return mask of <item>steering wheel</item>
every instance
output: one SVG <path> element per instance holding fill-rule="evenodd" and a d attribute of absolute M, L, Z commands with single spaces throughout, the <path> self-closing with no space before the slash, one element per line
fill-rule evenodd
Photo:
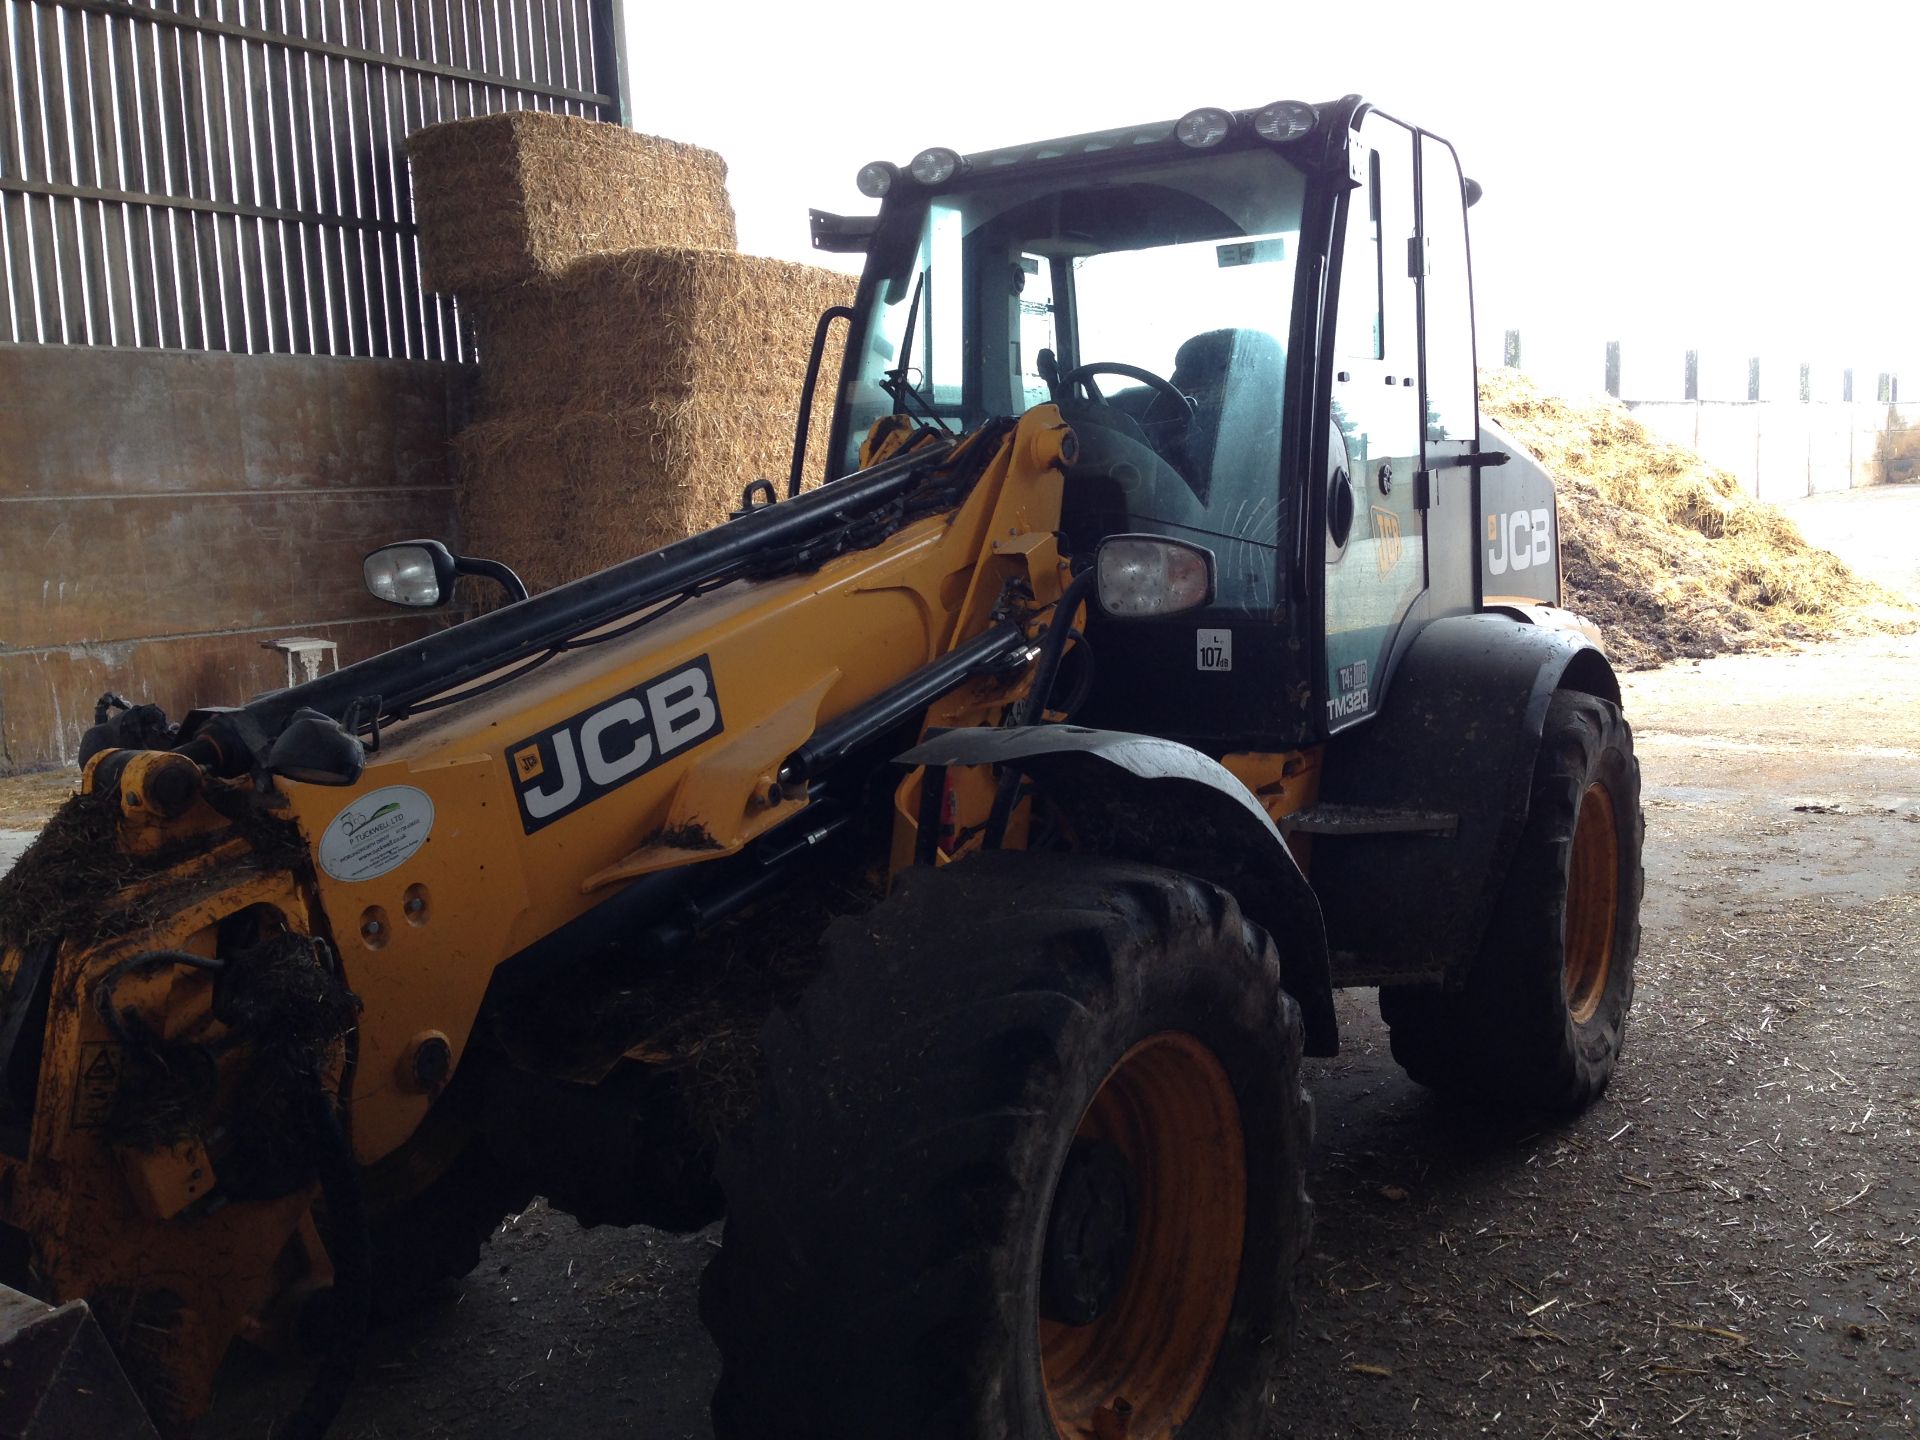
<path fill-rule="evenodd" d="M 1117 361 L 1090 361 L 1085 365 L 1077 365 L 1060 377 L 1060 390 L 1071 394 L 1074 386 L 1087 386 L 1087 396 L 1107 406 L 1115 402 L 1100 394 L 1100 388 L 1091 379 L 1098 374 L 1121 374 L 1172 400 L 1175 414 L 1165 420 L 1156 420 L 1156 424 L 1167 424 L 1175 419 L 1187 424 L 1194 416 L 1194 403 L 1169 381 L 1151 371 L 1142 371 L 1138 365 L 1122 365 Z"/>

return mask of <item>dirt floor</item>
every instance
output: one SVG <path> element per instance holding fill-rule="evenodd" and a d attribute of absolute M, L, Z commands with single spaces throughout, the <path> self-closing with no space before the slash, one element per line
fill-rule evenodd
<path fill-rule="evenodd" d="M 1920 1368 L 1920 1077 L 1920 987 L 1911 970 L 1920 894 L 1920 645 L 1906 637 L 1789 657 L 1721 659 L 1634 676 L 1629 701 L 1646 779 L 1648 889 L 1638 991 L 1627 1054 L 1606 1101 L 1574 1125 L 1526 1134 L 1437 1105 L 1401 1080 L 1360 996 L 1349 997 L 1351 1047 L 1319 1079 L 1321 1220 L 1292 1395 L 1275 1435 L 1671 1434 L 1710 1436 L 1915 1434 Z"/>
<path fill-rule="evenodd" d="M 1391 1060 L 1370 992 L 1343 996 L 1344 1054 L 1309 1066 L 1320 1122 L 1312 1186 L 1320 1207 L 1295 1353 L 1276 1395 L 1271 1437 L 1518 1436 L 1860 1437 L 1920 1434 L 1920 984 L 1911 964 L 1920 936 L 1920 635 L 1853 638 L 1792 655 L 1724 657 L 1632 675 L 1627 704 L 1644 770 L 1648 877 L 1638 992 L 1625 1057 L 1608 1097 L 1578 1122 L 1538 1131 L 1447 1108 L 1405 1080 Z M 695 1317 L 695 1285 L 719 1235 L 592 1230 L 538 1204 L 502 1227 L 480 1268 L 446 1306 L 380 1333 L 334 1435 L 341 1437 L 704 1437 L 716 1357 Z M 1920 488 L 1808 501 L 1794 516 L 1874 578 L 1919 593 Z M 299 1382 L 243 1353 L 230 1362 L 207 1437 L 258 1437 Z"/>
<path fill-rule="evenodd" d="M 0 873 L 4 872 L 33 839 L 40 824 L 77 788 L 79 776 L 75 769 L 46 772 L 0 778 Z"/>

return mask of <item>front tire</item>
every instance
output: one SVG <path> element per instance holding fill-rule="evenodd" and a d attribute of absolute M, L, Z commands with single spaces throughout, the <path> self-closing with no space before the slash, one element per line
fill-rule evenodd
<path fill-rule="evenodd" d="M 1563 691 L 1552 696 L 1535 767 L 1529 815 L 1481 950 L 1459 992 L 1420 987 L 1383 987 L 1379 998 L 1395 1058 L 1413 1079 L 1438 1091 L 1499 1108 L 1569 1115 L 1583 1109 L 1605 1090 L 1622 1047 L 1626 1015 L 1632 1003 L 1643 883 L 1640 781 L 1630 728 L 1616 705 L 1587 694 Z"/>
<path fill-rule="evenodd" d="M 1219 889 L 1152 867 L 1052 855 L 988 853 L 940 871 L 911 871 L 877 910 L 829 930 L 827 967 L 797 1008 L 768 1023 L 763 1109 L 721 1161 L 729 1211 L 724 1247 L 705 1275 L 701 1307 L 724 1361 L 713 1412 L 720 1440 L 1081 1438 L 1120 1422 L 1135 1440 L 1181 1433 L 1235 1440 L 1258 1435 L 1291 1322 L 1293 1273 L 1310 1224 L 1303 1179 L 1311 1115 L 1300 1085 L 1301 1030 L 1272 944 Z"/>

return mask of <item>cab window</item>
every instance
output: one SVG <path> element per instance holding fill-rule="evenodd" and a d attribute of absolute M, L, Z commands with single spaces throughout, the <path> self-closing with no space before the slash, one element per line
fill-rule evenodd
<path fill-rule="evenodd" d="M 1068 186 L 1044 177 L 1017 183 L 1004 175 L 890 211 L 876 240 L 875 263 L 884 269 L 846 380 L 843 470 L 852 468 L 861 438 L 874 419 L 900 411 L 959 430 L 1052 399 L 1076 428 L 1084 457 L 1069 503 L 1091 532 L 1136 529 L 1193 534 L 1217 552 L 1222 602 L 1260 607 L 1273 602 L 1283 514 L 1280 483 L 1283 400 L 1305 178 L 1285 156 L 1265 148 L 1177 158 Z"/>
<path fill-rule="evenodd" d="M 1426 253 L 1423 299 L 1427 339 L 1423 354 L 1426 397 L 1426 437 L 1428 441 L 1477 441 L 1477 405 L 1471 298 L 1463 178 L 1451 146 L 1431 135 L 1420 136 L 1423 241 Z"/>

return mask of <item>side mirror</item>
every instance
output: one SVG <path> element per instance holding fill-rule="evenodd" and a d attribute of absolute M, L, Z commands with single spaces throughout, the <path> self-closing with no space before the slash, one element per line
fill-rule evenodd
<path fill-rule="evenodd" d="M 1102 611 L 1115 618 L 1158 618 L 1178 615 L 1208 605 L 1216 595 L 1216 567 L 1214 554 L 1202 546 L 1158 536 L 1133 534 L 1111 536 L 1102 542 L 1096 556 L 1096 589 Z"/>
<path fill-rule="evenodd" d="M 450 602 L 458 575 L 474 575 L 496 580 L 507 590 L 512 601 L 528 599 L 527 587 L 510 567 L 495 561 L 455 555 L 443 542 L 429 538 L 386 545 L 364 557 L 363 564 L 364 585 L 376 599 L 407 608 L 439 608 Z"/>
<path fill-rule="evenodd" d="M 1356 511 L 1356 502 L 1349 474 L 1343 466 L 1335 470 L 1330 483 L 1327 504 L 1327 521 L 1330 541 L 1334 550 L 1343 550 L 1351 533 Z"/>
<path fill-rule="evenodd" d="M 1336 404 L 1329 426 L 1329 473 L 1324 516 L 1328 534 L 1326 564 L 1333 565 L 1341 559 L 1351 532 L 1357 509 L 1357 500 L 1351 478 L 1352 455 L 1340 422 L 1341 412 Z"/>

